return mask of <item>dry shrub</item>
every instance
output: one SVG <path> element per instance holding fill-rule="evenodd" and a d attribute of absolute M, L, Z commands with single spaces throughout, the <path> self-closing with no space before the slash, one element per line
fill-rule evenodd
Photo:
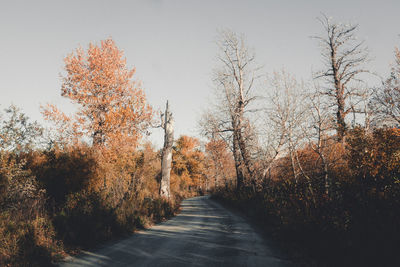
<path fill-rule="evenodd" d="M 137 228 L 149 226 L 153 223 L 162 221 L 172 216 L 177 212 L 181 198 L 185 193 L 179 189 L 172 190 L 174 196 L 168 201 L 159 198 L 158 190 L 159 184 L 158 179 L 160 172 L 160 154 L 149 144 L 144 144 L 139 150 L 121 141 L 109 143 L 109 146 L 90 146 L 77 143 L 60 147 L 56 146 L 49 150 L 39 150 L 26 152 L 8 157 L 1 157 L 0 181 L 1 199 L 1 238 L 3 246 L 1 246 L 1 263 L 17 265 L 31 264 L 44 266 L 51 263 L 62 251 L 61 241 L 69 250 L 79 247 L 90 247 L 110 238 L 133 232 Z"/>
<path fill-rule="evenodd" d="M 38 178 L 39 182 L 46 190 L 49 197 L 49 209 L 52 214 L 54 225 L 57 232 L 57 236 L 69 246 L 78 246 L 89 247 L 101 241 L 120 235 L 133 232 L 137 227 L 144 227 L 173 215 L 177 209 L 178 200 L 172 199 L 168 202 L 159 199 L 157 177 L 160 172 L 160 160 L 159 155 L 150 144 L 146 144 L 138 150 L 122 142 L 110 143 L 110 147 L 77 145 L 66 146 L 62 149 L 56 148 L 49 151 L 38 151 L 26 154 L 28 166 Z"/>
<path fill-rule="evenodd" d="M 51 201 L 55 202 L 56 206 L 60 205 L 65 201 L 68 194 L 75 193 L 88 188 L 91 183 L 96 179 L 95 174 L 97 163 L 94 157 L 94 152 L 90 147 L 84 146 L 76 146 L 72 147 L 66 147 L 63 149 L 55 148 L 51 150 L 32 152 L 26 155 L 27 159 L 27 166 L 37 178 L 40 184 L 46 191 Z"/>
<path fill-rule="evenodd" d="M 14 154 L 3 152 L 0 153 L 0 177 L 4 186 L 0 206 L 0 265 L 5 266 L 46 266 L 50 265 L 51 261 L 59 257 L 62 251 L 62 247 L 55 237 L 55 232 L 49 218 L 46 214 L 45 207 L 45 190 L 39 188 L 36 179 L 29 170 L 24 169 L 25 165 L 23 161 L 17 158 Z"/>
<path fill-rule="evenodd" d="M 329 164 L 328 174 L 332 182 L 329 195 L 325 194 L 323 170 L 318 157 L 309 147 L 297 151 L 302 170 L 295 181 L 292 166 L 289 157 L 280 158 L 274 165 L 271 179 L 265 180 L 261 190 L 255 191 L 250 186 L 239 191 L 221 189 L 214 194 L 219 198 L 253 216 L 259 223 L 270 226 L 285 248 L 308 255 L 317 260 L 319 266 L 397 266 L 400 262 L 395 249 L 400 241 L 400 229 L 398 225 L 400 218 L 400 155 L 400 135 L 398 129 L 378 129 L 369 134 L 362 129 L 356 128 L 348 133 L 345 144 L 330 142 L 325 148 L 326 158 Z"/>
<path fill-rule="evenodd" d="M 32 220 L 10 220 L 9 213 L 2 213 L 0 216 L 0 265 L 5 266 L 51 266 L 51 262 L 61 257 L 62 253 L 60 242 L 56 240 L 55 233 L 50 221 L 47 217 L 37 217 Z"/>

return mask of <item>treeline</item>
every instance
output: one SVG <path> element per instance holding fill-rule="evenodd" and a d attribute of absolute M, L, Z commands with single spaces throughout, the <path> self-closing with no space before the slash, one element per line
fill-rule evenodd
<path fill-rule="evenodd" d="M 397 266 L 400 262 L 396 249 L 400 241 L 400 181 L 400 52 L 395 48 L 395 61 L 391 68 L 391 75 L 377 86 L 370 86 L 369 82 L 377 77 L 366 67 L 369 60 L 368 50 L 363 42 L 356 38 L 357 25 L 336 23 L 324 16 L 319 19 L 323 27 L 322 34 L 314 37 L 321 47 L 322 69 L 313 74 L 309 82 L 299 81 L 285 71 L 279 71 L 269 75 L 263 75 L 262 70 L 256 62 L 254 52 L 246 46 L 244 38 L 228 30 L 220 32 L 220 38 L 217 43 L 219 50 L 218 58 L 220 63 L 215 70 L 214 77 L 216 93 L 214 107 L 205 113 L 200 123 L 204 135 L 211 143 L 222 143 L 229 158 L 212 157 L 217 182 L 214 189 L 214 196 L 254 217 L 256 221 L 266 229 L 293 255 L 295 262 L 305 266 Z M 223 181 L 229 160 L 231 174 L 236 178 L 234 185 Z"/>
<path fill-rule="evenodd" d="M 49 266 L 66 255 L 78 252 L 80 248 L 94 247 L 100 242 L 124 235 L 168 218 L 176 213 L 182 198 L 201 194 L 206 188 L 204 169 L 204 153 L 200 151 L 198 139 L 185 136 L 178 139 L 173 152 L 174 161 L 171 177 L 171 196 L 168 200 L 159 196 L 161 173 L 161 151 L 156 150 L 150 143 L 143 142 L 142 137 L 155 124 L 153 109 L 147 104 L 143 89 L 133 78 L 134 70 L 127 69 L 125 57 L 112 40 L 108 39 L 97 45 L 91 43 L 87 51 L 78 49 L 65 58 L 65 75 L 62 81 L 61 94 L 75 104 L 77 109 L 73 115 L 62 113 L 56 106 L 49 104 L 41 109 L 46 119 L 54 123 L 52 128 L 45 129 L 37 123 L 33 122 L 14 105 L 1 112 L 0 139 L 0 266 Z"/>

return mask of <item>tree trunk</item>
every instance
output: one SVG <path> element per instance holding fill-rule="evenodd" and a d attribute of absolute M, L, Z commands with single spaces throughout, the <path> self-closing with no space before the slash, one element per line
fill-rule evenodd
<path fill-rule="evenodd" d="M 250 155 L 248 149 L 247 150 L 247 145 L 245 139 L 243 135 L 242 130 L 243 127 L 240 124 L 240 128 L 238 130 L 238 141 L 240 150 L 244 165 L 245 165 L 248 176 L 247 178 L 251 179 L 252 180 L 254 179 L 253 175 L 254 173 L 252 168 Z"/>
<path fill-rule="evenodd" d="M 337 99 L 337 137 L 339 142 L 342 142 L 346 133 L 347 126 L 345 120 L 345 108 L 344 91 L 342 86 L 339 82 L 336 89 L 337 93 L 336 97 Z"/>
<path fill-rule="evenodd" d="M 326 196 L 330 196 L 330 189 L 331 183 L 328 171 L 328 165 L 326 161 L 325 157 L 322 152 L 320 152 L 320 156 L 323 167 L 323 174 L 325 183 L 324 188 L 325 186 L 325 192 Z"/>
<path fill-rule="evenodd" d="M 160 196 L 169 199 L 170 197 L 170 177 L 172 158 L 172 148 L 174 139 L 173 136 L 174 129 L 173 128 L 173 121 L 172 114 L 169 110 L 168 101 L 167 101 L 165 114 L 162 114 L 161 121 L 162 127 L 164 130 L 164 146 L 162 151 L 162 155 L 161 168 L 162 173 L 160 185 Z"/>
<path fill-rule="evenodd" d="M 237 190 L 239 190 L 243 187 L 244 183 L 244 176 L 241 162 L 242 162 L 241 158 L 241 154 L 240 150 L 239 143 L 236 130 L 235 132 L 234 130 L 232 137 L 233 139 L 233 152 L 235 164 L 236 173 L 237 177 L 237 187 L 236 185 Z"/>
<path fill-rule="evenodd" d="M 316 78 L 322 78 L 327 79 L 331 86 L 327 87 L 324 94 L 333 100 L 331 104 L 336 110 L 336 129 L 338 142 L 343 142 L 347 130 L 346 117 L 355 104 L 351 100 L 351 96 L 358 98 L 360 97 L 358 90 L 350 84 L 360 81 L 358 75 L 370 72 L 362 67 L 368 60 L 368 51 L 362 41 L 358 41 L 355 33 L 357 29 L 358 25 L 336 23 L 324 15 L 318 19 L 321 23 L 327 35 L 314 37 L 320 40 L 325 68 Z"/>

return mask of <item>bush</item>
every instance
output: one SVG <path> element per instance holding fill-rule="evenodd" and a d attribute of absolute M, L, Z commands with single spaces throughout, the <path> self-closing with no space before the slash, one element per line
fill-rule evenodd
<path fill-rule="evenodd" d="M 66 202 L 64 206 L 59 213 L 55 214 L 54 219 L 54 224 L 59 238 L 69 245 L 87 247 L 108 239 L 117 233 L 121 232 L 121 230 L 116 219 L 116 215 L 111 208 L 105 207 L 98 193 L 80 192 L 68 195 Z"/>
<path fill-rule="evenodd" d="M 55 239 L 55 232 L 50 220 L 45 211 L 45 191 L 39 188 L 35 177 L 31 174 L 29 170 L 24 170 L 24 164 L 20 162 L 13 154 L 2 152 L 0 155 L 1 159 L 0 166 L 0 177 L 3 182 L 4 189 L 0 203 L 0 266 L 47 266 L 51 265 L 51 261 L 60 257 L 62 252 L 62 244 Z"/>
<path fill-rule="evenodd" d="M 50 220 L 46 217 L 38 217 L 33 220 L 24 221 L 18 220 L 10 220 L 9 214 L 3 212 L 0 216 L 0 266 L 52 266 L 51 262 L 62 257 L 62 245 L 55 238 L 55 233 Z"/>
<path fill-rule="evenodd" d="M 136 149 L 137 135 L 133 144 L 129 135 L 123 138 L 118 133 L 104 143 L 97 143 L 92 146 L 78 142 L 49 141 L 50 147 L 46 150 L 34 149 L 43 130 L 35 123 L 29 123 L 28 118 L 13 107 L 7 111 L 9 119 L 2 123 L 0 129 L 0 266 L 48 266 L 64 253 L 63 247 L 74 250 L 79 247 L 90 247 L 102 241 L 132 232 L 138 228 L 146 227 L 152 223 L 161 221 L 174 215 L 179 205 L 180 197 L 174 197 L 169 201 L 159 199 L 157 178 L 160 173 L 160 154 L 149 144 L 145 144 L 141 150 Z M 62 140 L 62 128 L 55 138 Z M 178 191 L 173 191 L 173 195 L 178 195 Z"/>
<path fill-rule="evenodd" d="M 355 129 L 348 134 L 345 150 L 341 149 L 342 145 L 334 144 L 329 148 L 328 159 L 331 163 L 329 173 L 332 183 L 329 196 L 324 191 L 324 179 L 319 168 L 311 166 L 313 161 L 306 157 L 307 154 L 313 158 L 312 154 L 299 151 L 301 163 L 308 177 L 300 174 L 296 182 L 291 175 L 289 161 L 281 158 L 280 163 L 273 171 L 279 177 L 264 182 L 261 190 L 255 191 L 251 188 L 243 188 L 239 191 L 222 189 L 215 192 L 214 196 L 242 210 L 267 228 L 273 228 L 273 233 L 285 248 L 317 260 L 316 266 L 395 266 L 400 264 L 400 258 L 396 250 L 400 241 L 400 228 L 398 223 L 400 219 L 400 133 L 398 129 L 379 129 L 372 133 L 368 133 L 361 129 Z M 304 265 L 311 265 L 310 261 Z"/>

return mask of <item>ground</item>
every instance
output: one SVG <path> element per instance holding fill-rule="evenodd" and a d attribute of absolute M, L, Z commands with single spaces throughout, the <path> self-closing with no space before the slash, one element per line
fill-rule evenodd
<path fill-rule="evenodd" d="M 243 218 L 231 212 L 207 196 L 186 199 L 182 203 L 182 210 L 179 215 L 168 221 L 155 226 L 147 230 L 140 231 L 125 239 L 103 247 L 91 252 L 85 251 L 75 258 L 70 258 L 59 265 L 64 267 L 69 266 L 205 266 L 209 267 L 214 266 L 293 266 L 276 248 L 272 242 L 267 240 L 255 231 L 253 227 Z"/>

